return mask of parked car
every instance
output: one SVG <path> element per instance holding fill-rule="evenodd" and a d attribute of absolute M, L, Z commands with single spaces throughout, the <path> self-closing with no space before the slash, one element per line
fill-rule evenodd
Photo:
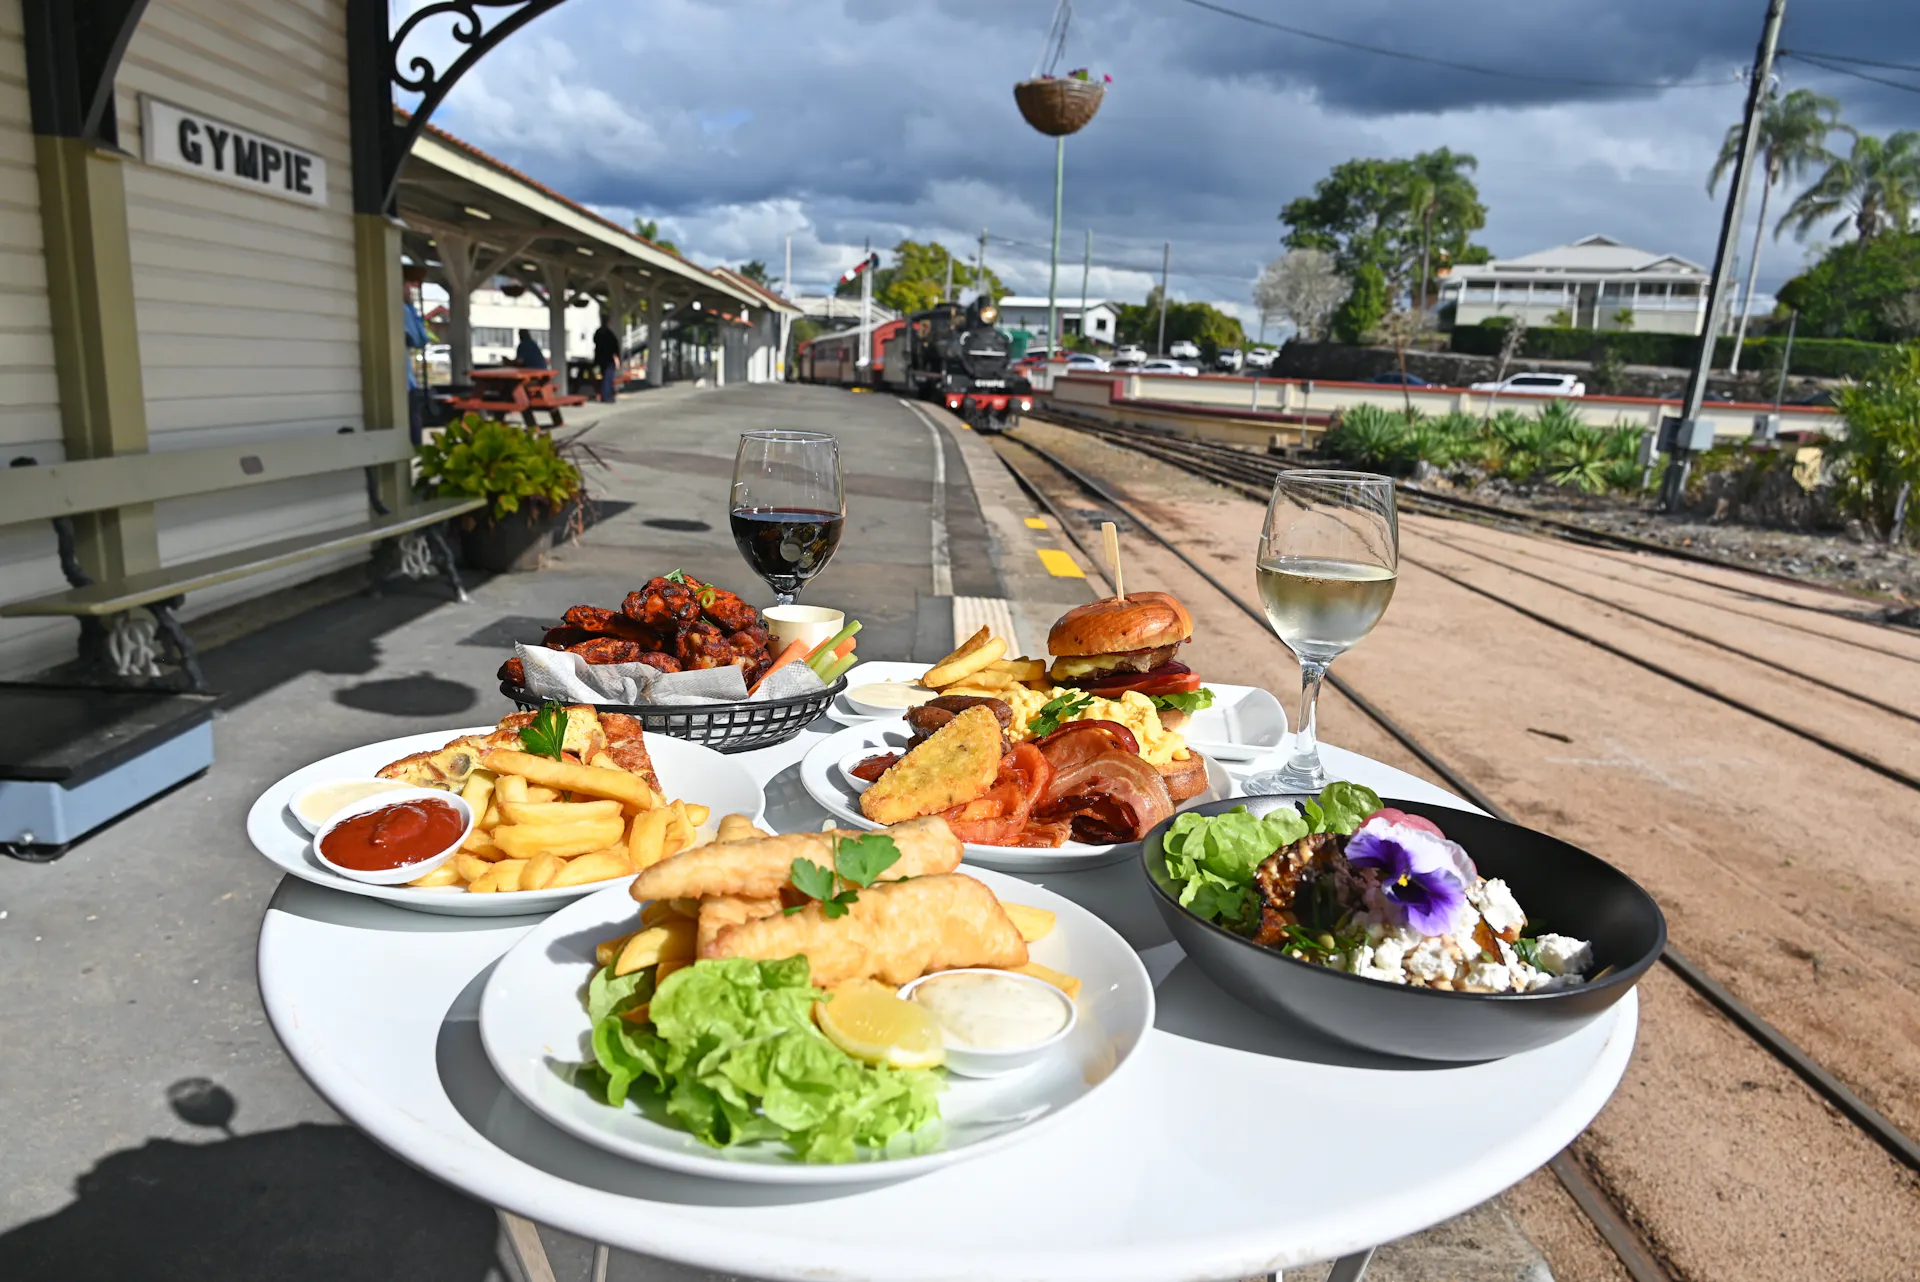
<path fill-rule="evenodd" d="M 1171 359 L 1159 358 L 1144 362 L 1131 371 L 1137 373 L 1197 377 L 1199 372 L 1195 367 Z"/>
<path fill-rule="evenodd" d="M 1502 381 L 1474 383 L 1470 388 L 1475 391 L 1512 392 L 1542 396 L 1584 397 L 1587 393 L 1586 385 L 1573 375 L 1549 373 L 1524 373 L 1510 376 Z"/>
<path fill-rule="evenodd" d="M 1263 347 L 1256 347 L 1246 353 L 1245 363 L 1249 368 L 1264 369 L 1271 368 L 1279 353 L 1274 349 Z"/>
<path fill-rule="evenodd" d="M 1169 346 L 1168 356 L 1177 359 L 1198 359 L 1201 355 L 1199 347 L 1193 342 L 1186 340 L 1177 340 Z"/>
<path fill-rule="evenodd" d="M 1110 368 L 1109 362 L 1099 356 L 1088 353 L 1075 352 L 1069 354 L 1066 361 L 1069 370 L 1086 370 L 1096 372 L 1107 372 Z"/>
<path fill-rule="evenodd" d="M 1429 381 L 1412 374 L 1402 374 L 1397 371 L 1388 371 L 1374 375 L 1365 381 L 1373 384 L 1398 385 L 1417 387 L 1433 386 Z"/>
<path fill-rule="evenodd" d="M 1128 344 L 1119 347 L 1114 358 L 1115 363 L 1124 362 L 1143 362 L 1148 359 L 1144 348 L 1137 345 Z"/>
<path fill-rule="evenodd" d="M 1232 372 L 1237 372 L 1243 367 L 1243 355 L 1239 349 L 1222 349 L 1218 354 L 1215 361 L 1216 368 L 1223 371 Z"/>

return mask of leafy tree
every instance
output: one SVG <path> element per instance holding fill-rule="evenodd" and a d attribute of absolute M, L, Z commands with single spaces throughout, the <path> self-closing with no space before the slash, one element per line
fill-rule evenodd
<path fill-rule="evenodd" d="M 770 276 L 766 264 L 761 260 L 754 259 L 746 262 L 736 269 L 739 275 L 766 289 L 772 290 L 778 282 Z"/>
<path fill-rule="evenodd" d="M 1282 242 L 1292 249 L 1320 249 L 1332 253 L 1343 274 L 1353 278 L 1361 265 L 1373 265 L 1396 290 L 1407 282 L 1415 263 L 1435 257 L 1452 262 L 1484 261 L 1486 250 L 1470 243 L 1470 233 L 1484 226 L 1486 210 L 1465 171 L 1476 165 L 1473 157 L 1441 149 L 1406 159 L 1357 159 L 1344 162 L 1316 184 L 1313 194 L 1290 201 L 1278 215 L 1289 229 Z"/>
<path fill-rule="evenodd" d="M 942 300 L 947 278 L 948 265 L 951 261 L 955 294 L 961 296 L 978 289 L 978 273 L 971 263 L 953 256 L 945 246 L 936 241 L 923 244 L 912 240 L 902 240 L 891 251 L 892 263 L 874 270 L 873 292 L 875 299 L 884 305 L 904 313 L 926 310 Z M 996 299 L 1005 293 L 1000 279 L 990 269 L 985 273 L 986 293 Z M 858 297 L 860 290 L 859 280 L 841 281 L 835 292 L 839 297 Z"/>
<path fill-rule="evenodd" d="M 1244 347 L 1247 342 L 1245 332 L 1238 319 L 1204 302 L 1176 302 L 1167 305 L 1166 338 L 1168 344 L 1183 340 L 1193 342 L 1201 349 L 1202 359 L 1210 364 L 1223 348 Z M 1151 348 L 1158 338 L 1161 292 L 1155 285 L 1143 304 L 1121 304 L 1117 327 L 1120 341 L 1137 343 Z"/>
<path fill-rule="evenodd" d="M 634 218 L 633 223 L 634 233 L 661 248 L 676 254 L 680 252 L 675 242 L 660 235 L 657 220 Z"/>
<path fill-rule="evenodd" d="M 1899 131 L 1884 138 L 1856 133 L 1850 155 L 1833 158 L 1819 178 L 1796 198 L 1783 215 L 1775 235 L 1790 228 L 1799 238 L 1825 219 L 1837 218 L 1836 233 L 1850 222 L 1860 240 L 1866 241 L 1888 231 L 1905 231 L 1920 200 L 1920 131 Z"/>
<path fill-rule="evenodd" d="M 1758 136 L 1761 162 L 1762 192 L 1749 262 L 1748 291 L 1751 295 L 1758 272 L 1769 200 L 1773 189 L 1788 177 L 1797 180 L 1817 166 L 1831 165 L 1835 158 L 1825 145 L 1828 134 L 1839 128 L 1839 104 L 1832 98 L 1799 88 L 1782 97 L 1770 93 L 1763 107 Z M 1708 190 L 1711 195 L 1737 161 L 1745 131 L 1743 123 L 1730 126 L 1709 177 Z"/>
<path fill-rule="evenodd" d="M 1320 249 L 1293 249 L 1267 265 L 1254 287 L 1254 299 L 1264 322 L 1275 316 L 1291 322 L 1300 336 L 1309 341 L 1321 338 L 1334 311 L 1351 290 L 1350 283 L 1337 272 L 1332 254 Z"/>
<path fill-rule="evenodd" d="M 1838 397 L 1839 409 L 1847 424 L 1846 438 L 1838 447 L 1838 476 L 1844 499 L 1891 544 L 1902 542 L 1914 489 L 1920 484 L 1920 342 L 1909 342 L 1865 378 L 1842 387 Z"/>
<path fill-rule="evenodd" d="M 1353 270 L 1353 288 L 1334 313 L 1332 320 L 1333 336 L 1340 342 L 1351 344 L 1363 343 L 1377 327 L 1388 311 L 1388 291 L 1386 278 L 1381 268 L 1372 263 L 1361 263 Z"/>
<path fill-rule="evenodd" d="M 1778 292 L 1779 303 L 1798 312 L 1800 333 L 1816 337 L 1890 341 L 1905 337 L 1889 311 L 1920 282 L 1920 232 L 1886 232 L 1869 238 L 1844 242 L 1829 249 L 1817 263 L 1789 281 Z"/>

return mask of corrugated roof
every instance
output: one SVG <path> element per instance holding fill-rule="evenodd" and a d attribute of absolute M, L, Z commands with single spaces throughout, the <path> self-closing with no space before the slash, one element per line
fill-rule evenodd
<path fill-rule="evenodd" d="M 1652 274 L 1706 274 L 1701 266 L 1678 256 L 1633 247 L 1601 235 L 1592 235 L 1570 243 L 1507 259 L 1500 259 L 1484 264 L 1458 266 L 1450 274 L 1455 277 L 1478 276 L 1508 272 L 1561 271 L 1583 273 Z"/>

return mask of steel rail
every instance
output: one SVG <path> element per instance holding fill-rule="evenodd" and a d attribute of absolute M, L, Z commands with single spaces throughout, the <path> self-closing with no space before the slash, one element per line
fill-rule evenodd
<path fill-rule="evenodd" d="M 1666 967 L 1896 1160 L 1913 1171 L 1920 1171 L 1920 1145 L 1784 1034 L 1668 942 L 1660 960 Z M 1557 1159 L 1548 1164 L 1585 1213 L 1590 1206 L 1607 1208 L 1605 1215 L 1588 1217 L 1637 1282 L 1666 1282 L 1668 1275 L 1649 1245 L 1612 1207 L 1611 1202 L 1577 1163 Z M 1003 437 L 1039 458 L 1167 550 L 1267 632 L 1270 628 L 1265 616 L 1141 516 L 1107 486 L 1026 439 Z M 1458 793 L 1484 812 L 1508 822 L 1519 821 L 1449 763 L 1342 679 L 1328 673 L 1327 682 Z M 1039 498 L 1060 527 L 1111 587 L 1111 580 L 1059 508 L 1000 451 L 1003 460 L 1026 490 Z"/>

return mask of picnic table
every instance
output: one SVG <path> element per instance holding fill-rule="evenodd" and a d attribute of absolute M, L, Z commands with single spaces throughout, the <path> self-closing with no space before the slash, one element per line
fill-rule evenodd
<path fill-rule="evenodd" d="M 520 414 L 528 428 L 541 426 L 534 417 L 537 411 L 549 415 L 548 428 L 564 427 L 562 407 L 585 404 L 586 396 L 558 393 L 554 371 L 513 366 L 475 368 L 471 373 L 474 382 L 472 395 L 445 397 L 446 403 L 455 409 L 499 415 Z"/>
<path fill-rule="evenodd" d="M 495 962 L 538 923 L 529 917 L 459 918 L 416 913 L 288 877 L 276 891 L 261 928 L 257 970 L 265 1010 L 284 1047 L 322 1096 L 381 1145 L 437 1178 L 503 1211 L 516 1245 L 532 1233 L 520 1216 L 615 1247 L 720 1271 L 767 1278 L 920 1279 L 1055 1279 L 1072 1282 L 1152 1282 L 1172 1278 L 1243 1278 L 1339 1256 L 1335 1279 L 1358 1279 L 1374 1247 L 1448 1219 L 1492 1197 L 1544 1164 L 1588 1125 L 1620 1081 L 1637 1032 L 1636 993 L 1568 1037 L 1533 1051 L 1484 1064 L 1411 1064 L 1304 1037 L 1237 1003 L 1186 960 L 1159 918 L 1135 861 L 1035 878 L 1105 918 L 1138 952 L 1158 992 L 1156 1024 L 1106 1098 L 1021 1144 L 903 1181 L 872 1167 L 849 1170 L 847 1186 L 772 1185 L 697 1178 L 626 1160 L 571 1137 L 522 1104 L 492 1067 L 478 1032 L 479 998 Z M 825 814 L 794 780 L 798 764 L 832 726 L 737 757 L 768 790 L 768 826 L 786 832 L 818 828 Z M 1380 762 L 1323 745 L 1329 770 L 1388 795 L 1470 809 L 1461 799 Z M 1279 764 L 1260 759 L 1229 766 L 1236 778 Z"/>

